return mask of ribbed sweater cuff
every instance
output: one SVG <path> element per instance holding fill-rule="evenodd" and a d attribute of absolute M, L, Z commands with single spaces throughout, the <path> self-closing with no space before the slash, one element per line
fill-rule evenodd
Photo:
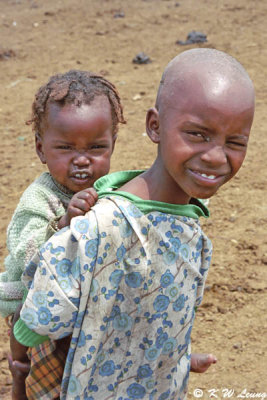
<path fill-rule="evenodd" d="M 36 333 L 29 329 L 25 323 L 20 319 L 15 323 L 14 328 L 14 335 L 17 341 L 23 345 L 29 347 L 34 347 L 44 342 L 50 338 L 47 336 L 42 336 Z"/>

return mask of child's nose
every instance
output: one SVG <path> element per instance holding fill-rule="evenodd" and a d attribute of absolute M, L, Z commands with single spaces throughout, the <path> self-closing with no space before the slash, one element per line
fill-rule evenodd
<path fill-rule="evenodd" d="M 89 165 L 90 161 L 87 155 L 83 153 L 77 153 L 73 160 L 73 164 L 79 166 L 85 166 Z"/>
<path fill-rule="evenodd" d="M 214 145 L 202 154 L 201 159 L 207 163 L 211 164 L 215 166 L 219 166 L 224 164 L 227 163 L 227 156 L 225 152 L 224 146 Z"/>

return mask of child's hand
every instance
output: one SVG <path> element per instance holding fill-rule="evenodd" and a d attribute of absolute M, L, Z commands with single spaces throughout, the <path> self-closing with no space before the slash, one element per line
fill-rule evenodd
<path fill-rule="evenodd" d="M 190 370 L 191 372 L 202 373 L 206 372 L 206 370 L 212 365 L 210 364 L 214 364 L 217 362 L 217 358 L 212 354 L 198 353 L 192 353 L 191 356 L 191 366 Z"/>
<path fill-rule="evenodd" d="M 81 215 L 85 215 L 85 213 L 89 211 L 94 205 L 96 202 L 98 198 L 97 194 L 94 188 L 89 188 L 75 194 L 70 201 L 66 214 L 58 221 L 58 228 L 60 229 L 64 227 L 69 225 L 72 218 Z"/>
<path fill-rule="evenodd" d="M 25 386 L 25 380 L 30 370 L 30 361 L 26 363 L 27 362 L 23 363 L 19 361 L 15 360 L 13 362 L 12 356 L 8 355 L 9 370 L 10 370 L 13 378 L 12 391 L 12 400 L 25 400 L 27 399 Z"/>

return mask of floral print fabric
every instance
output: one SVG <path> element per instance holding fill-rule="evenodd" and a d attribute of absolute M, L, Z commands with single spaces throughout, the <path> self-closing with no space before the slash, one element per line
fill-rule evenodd
<path fill-rule="evenodd" d="M 52 237 L 41 249 L 27 268 L 24 278 L 30 290 L 21 313 L 21 318 L 29 328 L 40 334 L 56 340 L 72 333 L 72 339 L 66 363 L 62 385 L 61 399 L 113 400 L 152 399 L 158 400 L 169 399 L 176 400 L 185 398 L 190 367 L 190 337 L 196 306 L 200 304 L 211 255 L 211 243 L 203 233 L 196 219 L 154 211 L 144 215 L 131 201 L 112 195 L 100 200 L 86 216 L 73 218 L 70 229 L 65 228 Z"/>

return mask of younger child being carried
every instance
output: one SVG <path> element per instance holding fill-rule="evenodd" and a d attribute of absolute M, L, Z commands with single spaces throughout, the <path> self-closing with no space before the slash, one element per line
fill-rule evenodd
<path fill-rule="evenodd" d="M 125 123 L 120 98 L 115 86 L 104 78 L 88 71 L 72 70 L 66 73 L 52 76 L 47 83 L 38 90 L 32 108 L 32 117 L 31 121 L 35 135 L 37 153 L 42 163 L 47 164 L 48 170 L 35 180 L 22 195 L 8 228 L 7 244 L 9 253 L 5 261 L 6 271 L 0 274 L 0 311 L 3 318 L 12 315 L 21 302 L 25 287 L 21 281 L 21 276 L 26 266 L 38 248 L 56 231 L 68 225 L 74 216 L 83 215 L 93 206 L 98 197 L 92 186 L 96 180 L 110 171 L 110 160 L 116 140 L 119 123 Z M 63 372 L 65 355 L 55 341 L 48 341 L 42 345 L 38 345 L 31 351 L 32 367 L 26 382 L 28 398 L 54 398 L 58 396 Z M 17 386 L 14 379 L 13 394 L 17 393 L 19 400 L 23 398 L 23 383 Z M 21 370 L 27 374 L 27 365 L 21 365 Z M 18 360 L 28 362 L 27 357 L 17 358 Z"/>

